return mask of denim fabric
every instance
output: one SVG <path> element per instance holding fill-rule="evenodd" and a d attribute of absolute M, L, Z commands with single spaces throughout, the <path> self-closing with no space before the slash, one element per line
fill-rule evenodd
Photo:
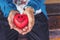
<path fill-rule="evenodd" d="M 36 15 L 35 16 L 35 24 L 31 32 L 30 31 L 27 35 L 21 36 L 23 35 L 19 35 L 20 37 L 19 36 L 20 39 L 19 40 L 22 38 L 27 38 L 29 40 L 49 40 L 49 36 L 48 25 L 47 21 L 48 21 L 46 17 L 43 13 L 41 13 Z M 17 40 L 18 36 L 18 32 L 17 32 L 14 30 L 12 30 L 10 29 L 7 21 L 5 17 L 5 20 L 3 16 L 3 21 L 1 18 L 0 21 L 0 40 Z"/>
<path fill-rule="evenodd" d="M 29 39 L 30 40 L 49 40 L 49 36 L 48 25 L 47 21 L 48 21 L 46 17 L 42 12 L 41 14 L 35 15 L 35 24 L 31 32 L 27 34 L 27 36 Z"/>
<path fill-rule="evenodd" d="M 8 22 L 7 23 L 6 18 L 4 19 L 3 17 L 3 21 L 1 18 L 0 21 L 0 40 L 18 40 L 18 34 L 15 30 L 11 30 L 9 27 Z"/>

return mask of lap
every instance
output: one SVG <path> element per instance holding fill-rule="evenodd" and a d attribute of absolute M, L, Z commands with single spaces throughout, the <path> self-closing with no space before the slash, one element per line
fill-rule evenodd
<path fill-rule="evenodd" d="M 11 30 L 9 27 L 8 22 L 5 20 L 1 20 L 0 18 L 0 40 L 17 40 L 18 38 L 18 34 L 15 30 Z"/>
<path fill-rule="evenodd" d="M 22 37 L 27 37 L 28 38 L 28 40 L 49 40 L 48 36 L 49 36 L 49 32 L 48 32 L 48 24 L 47 24 L 47 20 L 46 17 L 44 16 L 44 14 L 38 14 L 38 15 L 35 15 L 35 24 L 31 32 L 28 33 L 27 35 L 23 36 Z M 8 23 L 6 21 L 0 21 L 0 38 L 1 40 L 17 40 L 18 37 L 18 33 L 15 30 L 10 30 L 9 27 Z M 15 39 L 11 39 L 15 37 Z M 15 35 L 15 36 L 12 35 Z M 10 36 L 9 35 L 10 35 Z M 10 36 L 11 36 L 11 37 Z M 16 36 L 16 37 L 15 36 Z M 21 36 L 20 36 L 21 37 Z"/>
<path fill-rule="evenodd" d="M 26 35 L 28 36 L 30 40 L 49 40 L 48 36 L 49 38 L 48 26 L 46 16 L 45 18 L 44 14 L 37 14 L 39 15 L 35 15 L 35 24 L 31 32 Z"/>

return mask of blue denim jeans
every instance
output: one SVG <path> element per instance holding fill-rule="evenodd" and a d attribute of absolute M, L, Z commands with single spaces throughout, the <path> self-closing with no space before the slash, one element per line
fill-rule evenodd
<path fill-rule="evenodd" d="M 19 35 L 19 38 L 21 38 L 19 40 L 22 40 L 21 39 L 22 38 L 27 38 L 27 40 L 49 40 L 49 36 L 48 25 L 47 21 L 48 21 L 44 14 L 42 13 L 35 15 L 35 24 L 32 30 L 30 30 L 32 31 L 25 35 L 24 36 L 18 34 L 19 33 L 17 31 L 13 30 L 10 29 L 7 21 L 6 18 L 2 17 L 1 19 L 0 17 L 0 40 L 18 40 L 18 39 L 18 35 Z"/>

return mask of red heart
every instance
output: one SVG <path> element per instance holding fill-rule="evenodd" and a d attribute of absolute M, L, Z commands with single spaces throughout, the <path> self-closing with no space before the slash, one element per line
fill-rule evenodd
<path fill-rule="evenodd" d="M 16 26 L 17 27 L 21 29 L 22 29 L 26 26 L 28 25 L 28 18 L 26 14 L 22 14 L 16 13 L 15 17 L 14 15 L 14 20 L 13 21 Z"/>

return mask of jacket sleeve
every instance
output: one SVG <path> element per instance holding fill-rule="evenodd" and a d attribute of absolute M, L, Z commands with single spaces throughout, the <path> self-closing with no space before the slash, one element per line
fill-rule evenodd
<path fill-rule="evenodd" d="M 46 0 L 29 0 L 27 4 L 27 6 L 30 6 L 36 10 L 40 9 L 41 5 L 45 3 L 43 2 Z"/>
<path fill-rule="evenodd" d="M 0 7 L 3 13 L 4 17 L 8 17 L 10 11 L 13 10 L 17 10 L 16 6 L 14 5 L 12 0 L 0 0 Z"/>

